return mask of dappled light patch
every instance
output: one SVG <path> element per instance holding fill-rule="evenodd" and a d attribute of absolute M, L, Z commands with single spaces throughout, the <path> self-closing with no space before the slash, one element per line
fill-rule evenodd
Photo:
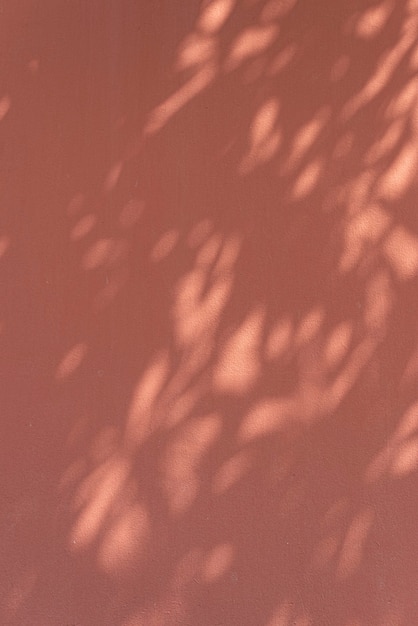
<path fill-rule="evenodd" d="M 83 342 L 79 342 L 72 347 L 63 357 L 56 370 L 55 376 L 56 380 L 61 381 L 68 379 L 78 370 L 85 358 L 87 353 L 87 345 Z"/>
<path fill-rule="evenodd" d="M 293 140 L 290 154 L 287 163 L 286 170 L 291 170 L 297 165 L 298 165 L 312 147 L 327 123 L 331 112 L 329 107 L 323 107 L 315 114 L 311 121 L 304 125 L 296 134 Z"/>
<path fill-rule="evenodd" d="M 232 43 L 230 53 L 225 63 L 225 70 L 228 72 L 237 69 L 241 64 L 266 50 L 274 41 L 278 34 L 278 26 L 274 25 L 270 25 L 260 26 L 262 25 L 249 27 L 239 34 L 235 41 Z"/>
<path fill-rule="evenodd" d="M 397 118 L 408 118 L 413 111 L 413 107 L 416 102 L 418 94 L 418 81 L 417 77 L 412 77 L 407 83 L 400 92 L 394 95 L 389 104 L 386 110 L 386 115 L 390 118 L 396 119 Z"/>
<path fill-rule="evenodd" d="M 305 167 L 297 179 L 293 187 L 292 195 L 294 200 L 298 201 L 304 199 L 313 192 L 320 178 L 320 176 L 324 166 L 322 158 L 316 159 Z"/>
<path fill-rule="evenodd" d="M 315 307 L 306 314 L 300 322 L 294 337 L 295 342 L 298 347 L 305 345 L 313 339 L 318 333 L 325 319 L 325 313 L 322 307 Z"/>
<path fill-rule="evenodd" d="M 295 418 L 294 412 L 295 408 L 295 403 L 293 399 L 284 400 L 270 399 L 265 399 L 252 408 L 249 412 L 243 419 L 238 435 L 238 441 L 243 442 L 250 441 L 259 437 L 270 435 L 276 431 L 284 430 L 288 426 L 290 421 Z"/>
<path fill-rule="evenodd" d="M 405 123 L 403 120 L 395 119 L 384 132 L 383 136 L 376 141 L 370 148 L 365 157 L 365 161 L 366 165 L 372 166 L 382 159 L 388 156 L 393 151 L 400 140 L 405 129 Z"/>
<path fill-rule="evenodd" d="M 339 364 L 349 351 L 353 330 L 351 322 L 347 321 L 340 323 L 330 334 L 326 343 L 324 356 L 328 366 L 333 368 Z"/>
<path fill-rule="evenodd" d="M 203 243 L 213 230 L 214 226 L 212 221 L 209 219 L 204 219 L 195 225 L 191 230 L 188 236 L 188 243 L 191 248 L 196 248 L 202 245 Z"/>
<path fill-rule="evenodd" d="M 97 217 L 93 214 L 86 214 L 77 222 L 71 231 L 70 235 L 70 239 L 74 241 L 78 241 L 88 235 L 93 229 L 97 222 Z"/>
<path fill-rule="evenodd" d="M 96 295 L 93 301 L 93 309 L 100 311 L 104 309 L 116 299 L 127 282 L 129 277 L 129 270 L 125 267 L 112 268 L 111 272 L 106 273 L 105 281 L 105 285 Z"/>
<path fill-rule="evenodd" d="M 109 192 L 113 190 L 116 186 L 118 182 L 122 172 L 123 168 L 123 164 L 120 160 L 112 166 L 107 174 L 103 184 L 103 189 L 105 192 Z"/>
<path fill-rule="evenodd" d="M 214 375 L 214 386 L 222 392 L 237 393 L 245 393 L 249 391 L 256 381 L 261 371 L 261 364 L 259 359 L 261 338 L 263 327 L 263 310 L 256 310 L 249 314 L 242 324 L 225 343 L 218 362 L 215 366 Z"/>
<path fill-rule="evenodd" d="M 99 568 L 109 574 L 114 576 L 120 573 L 137 566 L 141 559 L 141 555 L 144 551 L 150 534 L 150 521 L 145 508 L 137 503 L 134 503 L 123 506 L 116 515 L 112 515 L 112 519 L 106 530 L 104 538 L 101 543 L 98 553 L 98 560 Z"/>
<path fill-rule="evenodd" d="M 207 33 L 215 34 L 222 28 L 232 12 L 236 4 L 236 0 L 211 0 L 203 9 L 197 20 L 197 28 Z"/>
<path fill-rule="evenodd" d="M 85 205 L 86 201 L 86 197 L 83 193 L 79 192 L 74 195 L 69 202 L 67 207 L 67 211 L 68 215 L 73 216 L 79 214 Z"/>
<path fill-rule="evenodd" d="M 216 71 L 212 61 L 209 61 L 184 85 L 174 94 L 167 99 L 163 104 L 158 106 L 151 114 L 143 132 L 145 136 L 152 135 L 156 133 L 164 127 L 174 115 L 180 111 L 192 100 L 212 83 L 216 75 Z"/>
<path fill-rule="evenodd" d="M 397 430 L 389 439 L 385 447 L 378 452 L 369 465 L 366 470 L 365 479 L 367 483 L 373 483 L 381 479 L 389 473 L 398 479 L 418 469 L 418 405 L 416 402 L 406 413 L 403 417 Z"/>
<path fill-rule="evenodd" d="M 409 186 L 416 175 L 418 158 L 418 149 L 415 141 L 409 141 L 402 149 L 395 161 L 382 177 L 379 184 L 378 193 L 385 201 L 400 199 Z"/>
<path fill-rule="evenodd" d="M 127 459 L 116 455 L 103 463 L 83 480 L 77 492 L 75 499 L 75 505 L 78 511 L 78 516 L 70 535 L 69 548 L 74 551 L 85 550 L 96 538 L 106 520 L 108 514 L 116 503 L 122 496 L 123 489 L 129 474 L 130 465 Z"/>
<path fill-rule="evenodd" d="M 11 240 L 10 242 L 10 237 L 6 235 L 2 235 L 1 237 L 0 235 L 0 259 L 2 259 L 6 254 L 10 246 Z"/>
<path fill-rule="evenodd" d="M 177 67 L 178 70 L 185 70 L 192 67 L 200 65 L 209 61 L 213 58 L 216 52 L 216 42 L 211 36 L 200 33 L 192 33 L 184 42 L 179 52 Z"/>
<path fill-rule="evenodd" d="M 333 536 L 329 536 L 319 541 L 313 552 L 311 566 L 314 571 L 320 571 L 330 567 L 337 554 L 339 547 L 339 541 L 337 537 Z"/>
<path fill-rule="evenodd" d="M 152 427 L 156 425 L 153 419 L 153 410 L 157 399 L 162 390 L 168 375 L 169 369 L 169 357 L 166 351 L 162 351 L 161 353 L 156 355 L 143 374 L 140 379 L 133 394 L 126 423 L 125 438 L 126 445 L 128 449 L 132 449 L 141 444 L 152 431 Z"/>
<path fill-rule="evenodd" d="M 293 44 L 289 44 L 274 57 L 272 61 L 267 70 L 267 74 L 271 76 L 275 76 L 287 68 L 295 56 L 297 51 L 297 47 Z"/>
<path fill-rule="evenodd" d="M 377 243 L 382 239 L 384 235 L 388 230 L 392 220 L 389 214 L 383 208 L 380 204 L 371 204 L 366 208 L 353 215 L 346 223 L 344 235 L 345 241 L 339 265 L 339 269 L 344 273 L 350 271 L 366 258 L 368 254 L 373 253 Z"/>
<path fill-rule="evenodd" d="M 388 271 L 382 270 L 370 279 L 366 288 L 364 308 L 364 320 L 366 328 L 370 330 L 372 334 L 382 332 L 386 330 L 389 316 L 394 303 L 394 296 L 392 283 Z"/>
<path fill-rule="evenodd" d="M 359 18 L 355 27 L 355 34 L 362 39 L 370 39 L 377 36 L 385 26 L 394 8 L 394 4 L 393 0 L 386 0 L 377 4 L 379 5 L 366 10 Z"/>
<path fill-rule="evenodd" d="M 292 320 L 289 318 L 282 318 L 272 328 L 266 342 L 265 354 L 267 359 L 276 359 L 282 356 L 284 352 L 290 348 L 294 333 L 294 326 Z"/>
<path fill-rule="evenodd" d="M 225 306 L 233 284 L 232 274 L 235 261 L 239 251 L 240 241 L 233 237 L 222 247 L 222 236 L 218 233 L 212 235 L 208 240 L 203 242 L 197 253 L 194 268 L 181 278 L 175 288 L 175 294 L 172 314 L 173 318 L 175 338 L 180 346 L 189 346 L 201 336 L 214 333 L 220 321 L 221 313 Z"/>
<path fill-rule="evenodd" d="M 4 119 L 10 109 L 12 104 L 11 99 L 9 95 L 4 95 L 4 96 L 0 98 L 0 122 Z"/>
<path fill-rule="evenodd" d="M 215 493 L 222 494 L 239 483 L 251 469 L 252 465 L 255 460 L 250 450 L 244 450 L 237 453 L 221 465 L 213 479 L 213 489 Z"/>
<path fill-rule="evenodd" d="M 223 543 L 212 549 L 206 557 L 205 562 L 203 565 L 201 576 L 204 583 L 213 583 L 226 574 L 230 569 L 233 563 L 234 555 L 234 551 L 233 546 L 229 543 Z"/>
<path fill-rule="evenodd" d="M 89 271 L 97 269 L 104 266 L 111 266 L 123 259 L 126 254 L 128 246 L 127 242 L 121 239 L 101 238 L 92 244 L 83 257 L 82 264 L 84 269 Z"/>
<path fill-rule="evenodd" d="M 248 173 L 258 165 L 268 161 L 275 155 L 279 146 L 281 137 L 280 131 L 277 127 L 277 120 L 280 108 L 278 99 L 270 99 L 261 106 L 256 115 L 252 123 L 250 133 L 250 147 L 248 152 L 241 161 L 239 168 L 240 173 L 244 174 Z"/>
<path fill-rule="evenodd" d="M 342 113 L 342 120 L 347 121 L 356 114 L 364 107 L 370 104 L 375 98 L 379 96 L 388 84 L 402 59 L 414 41 L 413 29 L 417 26 L 412 23 L 409 28 L 405 28 L 402 36 L 396 46 L 389 52 L 383 54 L 378 63 L 377 68 L 373 76 L 369 79 L 367 83 L 356 95 L 352 97 L 344 107 Z"/>
<path fill-rule="evenodd" d="M 34 76 L 38 73 L 40 66 L 40 60 L 37 58 L 32 58 L 28 63 L 28 68 L 31 74 Z"/>
<path fill-rule="evenodd" d="M 122 209 L 119 218 L 119 223 L 121 227 L 125 229 L 132 228 L 139 220 L 144 209 L 144 204 L 141 200 L 137 199 L 130 199 L 125 205 Z"/>
<path fill-rule="evenodd" d="M 77 491 L 75 499 L 75 506 L 78 511 L 78 516 L 70 535 L 69 548 L 74 551 L 85 550 L 96 538 L 106 520 L 108 514 L 116 503 L 122 498 L 123 488 L 129 475 L 129 464 L 127 459 L 119 456 L 114 456 L 100 465 L 84 479 Z"/>
<path fill-rule="evenodd" d="M 1 341 L 5 362 L 6 460 L 11 485 L 0 525 L 10 546 L 0 580 L 6 587 L 6 622 L 13 626 L 56 618 L 92 626 L 167 626 L 171 624 L 259 624 L 275 626 L 407 626 L 416 616 L 411 559 L 416 547 L 413 490 L 418 464 L 416 289 L 418 246 L 416 215 L 418 0 L 381 0 L 364 4 L 278 0 L 210 0 L 172 4 L 109 1 L 102 11 L 76 3 L 39 5 L 26 15 L 14 60 L 5 56 L 6 78 L 0 104 L 5 139 L 4 224 L 0 241 L 1 270 L 5 283 Z M 27 10 L 25 3 L 12 11 L 15 20 Z M 15 564 L 23 553 L 29 558 L 20 570 Z"/>
<path fill-rule="evenodd" d="M 384 248 L 385 253 L 393 269 L 401 280 L 411 279 L 416 276 L 418 269 L 418 237 L 411 234 L 408 230 L 401 226 L 397 226 L 390 234 L 385 241 Z"/>
<path fill-rule="evenodd" d="M 330 77 L 332 81 L 336 82 L 342 80 L 346 75 L 349 70 L 351 64 L 351 60 L 349 54 L 344 54 L 338 58 L 334 63 L 331 69 Z"/>
<path fill-rule="evenodd" d="M 175 229 L 171 229 L 162 235 L 162 236 L 159 240 L 155 245 L 151 252 L 151 259 L 155 262 L 161 261 L 167 257 L 174 249 L 177 243 L 179 238 L 179 232 Z"/>
<path fill-rule="evenodd" d="M 397 477 L 409 474 L 410 473 L 418 468 L 418 436 L 408 441 L 403 443 L 398 450 L 392 464 L 392 472 Z"/>
<path fill-rule="evenodd" d="M 337 570 L 338 577 L 342 579 L 346 579 L 352 576 L 359 568 L 363 558 L 375 514 L 371 507 L 365 507 L 355 518 L 351 523 L 347 531 L 342 547 Z"/>
<path fill-rule="evenodd" d="M 210 447 L 214 445 L 221 433 L 222 427 L 222 418 L 215 413 L 197 418 L 179 429 L 167 448 L 162 468 L 163 476 L 163 482 L 169 506 L 173 515 L 180 515 L 185 513 L 191 506 L 197 497 L 202 480 L 200 476 L 200 466 L 205 455 Z"/>
<path fill-rule="evenodd" d="M 88 465 L 85 459 L 79 458 L 73 461 L 67 468 L 61 477 L 59 483 L 59 491 L 66 491 L 74 488 L 76 484 L 80 482 L 87 472 Z"/>

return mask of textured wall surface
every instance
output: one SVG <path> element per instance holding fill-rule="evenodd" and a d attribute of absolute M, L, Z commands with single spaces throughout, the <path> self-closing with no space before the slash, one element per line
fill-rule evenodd
<path fill-rule="evenodd" d="M 11 0 L 0 3 L 0 362 L 1 366 L 0 621 L 1 626 L 416 626 L 418 622 L 418 281 L 417 165 L 418 161 L 418 2 L 414 0 L 84 0 Z"/>

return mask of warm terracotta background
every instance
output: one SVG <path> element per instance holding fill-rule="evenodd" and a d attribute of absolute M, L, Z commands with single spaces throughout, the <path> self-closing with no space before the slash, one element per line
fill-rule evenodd
<path fill-rule="evenodd" d="M 9 0 L 0 6 L 1 277 L 2 449 L 0 620 L 1 626 L 415 626 L 418 622 L 418 395 L 418 223 L 417 218 L 418 106 L 418 3 L 414 0 L 349 0 Z"/>

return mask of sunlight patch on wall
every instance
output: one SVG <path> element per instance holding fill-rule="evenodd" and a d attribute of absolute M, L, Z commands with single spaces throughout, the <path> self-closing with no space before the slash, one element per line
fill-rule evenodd
<path fill-rule="evenodd" d="M 321 571 L 330 567 L 337 554 L 340 542 L 336 536 L 330 536 L 320 540 L 313 552 L 311 563 L 310 567 L 315 571 Z"/>
<path fill-rule="evenodd" d="M 418 93 L 418 77 L 413 77 L 391 100 L 386 110 L 386 115 L 390 118 L 397 119 L 395 118 L 404 117 L 411 113 L 416 104 Z"/>
<path fill-rule="evenodd" d="M 389 440 L 385 447 L 376 455 L 367 468 L 365 475 L 365 479 L 367 483 L 374 483 L 388 473 L 397 478 L 401 477 L 417 470 L 418 466 L 418 403 L 415 403 L 407 410 L 394 434 Z"/>
<path fill-rule="evenodd" d="M 312 119 L 301 127 L 295 134 L 291 147 L 289 157 L 283 171 L 287 173 L 295 168 L 307 154 L 319 137 L 331 115 L 330 107 L 326 107 L 323 107 L 314 115 Z"/>
<path fill-rule="evenodd" d="M 390 262 L 392 268 L 396 273 L 400 280 L 412 279 L 418 272 L 418 238 L 410 233 L 407 229 L 402 226 L 398 226 L 389 235 L 384 245 L 384 251 L 386 256 Z"/>
<path fill-rule="evenodd" d="M 347 531 L 342 548 L 337 569 L 337 576 L 341 579 L 346 579 L 352 576 L 359 568 L 365 555 L 366 544 L 375 517 L 375 513 L 371 507 L 367 507 L 355 517 Z"/>
<path fill-rule="evenodd" d="M 139 220 L 143 212 L 144 208 L 144 204 L 141 200 L 137 199 L 130 199 L 125 205 L 122 209 L 119 218 L 119 223 L 122 228 L 127 229 L 133 227 Z"/>
<path fill-rule="evenodd" d="M 366 39 L 370 39 L 375 37 L 381 33 L 394 9 L 394 4 L 393 0 L 386 0 L 378 5 L 367 10 L 360 17 L 355 27 L 355 33 L 359 38 Z"/>
<path fill-rule="evenodd" d="M 121 494 L 130 470 L 130 465 L 124 457 L 115 456 L 101 465 L 86 478 L 79 488 L 75 498 L 76 507 L 80 510 L 76 521 L 71 531 L 69 547 L 75 551 L 87 548 L 95 539 Z"/>
<path fill-rule="evenodd" d="M 202 568 L 201 576 L 203 583 L 212 583 L 214 582 L 226 574 L 231 568 L 234 558 L 234 550 L 231 543 L 221 543 L 210 551 L 206 558 Z"/>
<path fill-rule="evenodd" d="M 11 107 L 11 99 L 8 95 L 4 95 L 0 100 L 0 122 L 4 119 Z"/>
<path fill-rule="evenodd" d="M 242 174 L 248 174 L 256 167 L 270 160 L 277 152 L 280 145 L 281 137 L 280 129 L 277 128 L 277 122 L 280 108 L 280 104 L 278 98 L 270 98 L 260 107 L 255 116 L 251 125 L 249 134 L 250 146 L 247 153 L 242 159 L 237 170 Z"/>
<path fill-rule="evenodd" d="M 204 7 L 197 21 L 197 28 L 207 33 L 214 34 L 220 31 L 231 14 L 236 4 L 236 0 L 212 0 L 209 4 Z"/>
<path fill-rule="evenodd" d="M 297 179 L 293 187 L 292 196 L 294 200 L 299 201 L 306 198 L 308 196 L 313 192 L 319 180 L 324 168 L 324 164 L 322 158 L 317 158 L 308 164 Z"/>
<path fill-rule="evenodd" d="M 137 568 L 141 554 L 146 548 L 147 541 L 150 535 L 150 521 L 146 508 L 142 505 L 138 503 L 124 506 L 117 514 L 116 519 L 114 514 L 100 546 L 97 557 L 98 563 L 100 568 L 107 573 L 112 574 L 118 574 L 133 567 Z"/>
<path fill-rule="evenodd" d="M 292 399 L 267 398 L 260 401 L 251 408 L 242 421 L 238 434 L 238 441 L 243 442 L 247 442 L 270 434 L 276 431 L 282 430 L 289 425 L 289 420 L 293 418 L 295 407 L 295 401 Z"/>
<path fill-rule="evenodd" d="M 222 429 L 222 419 L 218 414 L 214 413 L 203 417 L 197 418 L 181 427 L 174 438 L 168 444 L 162 466 L 163 482 L 170 509 L 173 515 L 180 515 L 189 509 L 198 495 L 201 482 L 199 467 L 204 456 L 220 436 Z"/>
<path fill-rule="evenodd" d="M 231 71 L 237 69 L 242 63 L 260 54 L 270 46 L 278 35 L 278 26 L 274 25 L 267 25 L 265 26 L 257 26 L 247 27 L 244 31 L 240 33 L 232 44 L 230 53 L 225 63 L 225 71 Z"/>
<path fill-rule="evenodd" d="M 37 74 L 39 70 L 40 64 L 40 63 L 39 59 L 35 58 L 34 58 L 30 60 L 28 64 L 28 68 L 30 72 L 33 76 Z"/>
<path fill-rule="evenodd" d="M 352 321 L 345 321 L 336 326 L 330 334 L 326 342 L 324 349 L 324 355 L 327 366 L 331 368 L 337 367 L 348 353 L 351 343 L 353 332 Z"/>
<path fill-rule="evenodd" d="M 83 257 L 82 262 L 83 269 L 90 271 L 95 270 L 105 265 L 113 265 L 121 260 L 126 255 L 128 247 L 127 243 L 124 239 L 101 238 L 92 244 Z"/>
<path fill-rule="evenodd" d="M 73 346 L 65 355 L 58 366 L 55 375 L 56 380 L 62 381 L 71 377 L 81 365 L 87 353 L 87 345 L 83 341 Z"/>
<path fill-rule="evenodd" d="M 400 143 L 403 134 L 405 130 L 405 124 L 404 120 L 394 120 L 383 134 L 383 136 L 370 146 L 365 156 L 365 164 L 368 166 L 373 166 L 381 160 L 389 156 L 391 152 L 393 152 Z"/>
<path fill-rule="evenodd" d="M 111 167 L 108 173 L 105 178 L 103 185 L 103 191 L 108 192 L 113 191 L 116 186 L 120 178 L 123 168 L 123 161 L 118 161 Z"/>
<path fill-rule="evenodd" d="M 85 204 L 86 200 L 85 195 L 81 193 L 76 193 L 69 202 L 67 207 L 67 211 L 68 215 L 73 216 L 77 215 L 83 208 Z"/>
<path fill-rule="evenodd" d="M 227 240 L 222 249 L 222 237 L 218 234 L 214 234 L 203 244 L 196 256 L 196 262 L 194 268 L 179 280 L 175 288 L 175 295 L 172 312 L 176 342 L 183 347 L 189 346 L 204 334 L 213 333 L 220 321 L 220 315 L 226 303 L 233 285 L 232 276 L 233 265 L 239 251 L 240 240 L 233 236 Z"/>
<path fill-rule="evenodd" d="M 378 204 L 372 204 L 348 220 L 344 230 L 344 238 L 343 251 L 339 263 L 339 270 L 344 273 L 351 271 L 357 265 L 365 259 L 365 255 L 370 253 L 378 242 L 388 230 L 391 223 L 391 216 Z"/>
<path fill-rule="evenodd" d="M 290 318 L 283 318 L 274 324 L 267 338 L 265 348 L 265 355 L 268 360 L 273 360 L 282 356 L 290 347 L 294 332 L 294 328 L 293 323 Z"/>
<path fill-rule="evenodd" d="M 296 55 L 297 51 L 297 47 L 293 44 L 289 44 L 275 56 L 268 67 L 267 72 L 267 76 L 276 76 L 282 71 L 287 68 Z"/>
<path fill-rule="evenodd" d="M 176 229 L 171 229 L 162 235 L 151 251 L 151 260 L 156 263 L 161 261 L 171 254 L 175 247 L 179 239 L 179 231 Z"/>
<path fill-rule="evenodd" d="M 170 363 L 167 351 L 163 351 L 155 356 L 152 363 L 150 363 L 136 386 L 129 409 L 125 431 L 125 442 L 128 449 L 134 449 L 144 441 L 151 432 L 153 427 L 158 426 L 152 418 L 157 399 L 163 388 L 168 376 Z"/>
<path fill-rule="evenodd" d="M 254 461 L 251 451 L 244 450 L 237 453 L 232 457 L 223 463 L 215 475 L 213 481 L 213 491 L 217 494 L 221 494 L 227 491 L 239 483 L 240 480 L 249 472 Z"/>
<path fill-rule="evenodd" d="M 216 39 L 210 36 L 194 32 L 189 35 L 183 42 L 180 48 L 176 65 L 177 70 L 180 71 L 185 70 L 194 66 L 198 66 L 210 61 L 215 57 L 217 51 L 217 47 Z"/>
<path fill-rule="evenodd" d="M 332 66 L 330 76 L 332 82 L 337 82 L 343 79 L 347 74 L 350 68 L 351 62 L 351 57 L 347 54 L 343 54 L 336 60 Z"/>
<path fill-rule="evenodd" d="M 241 394 L 248 392 L 255 383 L 261 372 L 261 365 L 259 356 L 264 320 L 264 311 L 257 309 L 250 313 L 233 335 L 225 342 L 218 361 L 214 368 L 213 384 L 216 389 L 222 392 Z"/>
<path fill-rule="evenodd" d="M 201 92 L 210 85 L 216 76 L 216 69 L 212 62 L 208 62 L 205 66 L 198 71 L 187 83 L 180 88 L 162 104 L 155 108 L 150 115 L 143 132 L 145 136 L 154 134 L 160 130 L 168 123 L 171 118 L 181 110 L 193 99 Z"/>
<path fill-rule="evenodd" d="M 379 95 L 387 86 L 403 57 L 411 46 L 415 43 L 416 29 L 410 26 L 409 28 L 404 28 L 403 33 L 397 44 L 388 52 L 384 53 L 377 62 L 375 72 L 364 87 L 355 95 L 351 98 L 343 108 L 341 117 L 343 122 L 346 122 Z"/>
<path fill-rule="evenodd" d="M 300 347 L 305 345 L 317 336 L 322 326 L 325 319 L 325 312 L 322 307 L 315 307 L 305 315 L 301 321 L 297 330 L 296 331 L 294 341 L 296 346 Z"/>
<path fill-rule="evenodd" d="M 375 332 L 379 335 L 386 331 L 389 316 L 394 304 L 394 296 L 392 283 L 388 271 L 382 271 L 371 277 L 369 281 L 366 289 L 364 307 L 364 322 L 372 337 Z"/>
<path fill-rule="evenodd" d="M 66 469 L 62 475 L 58 487 L 60 492 L 66 491 L 74 487 L 77 483 L 81 482 L 87 471 L 87 463 L 85 459 L 80 458 L 74 460 Z"/>
<path fill-rule="evenodd" d="M 416 142 L 415 140 L 405 144 L 392 165 L 383 175 L 378 186 L 378 194 L 387 201 L 394 201 L 400 198 L 407 190 L 411 183 L 415 180 L 417 171 L 418 153 Z"/>
<path fill-rule="evenodd" d="M 190 232 L 187 240 L 188 244 L 191 248 L 196 248 L 203 245 L 204 241 L 209 237 L 212 232 L 214 228 L 213 222 L 207 218 L 198 223 L 192 228 Z"/>
<path fill-rule="evenodd" d="M 10 246 L 10 238 L 6 235 L 2 235 L 4 236 L 0 236 L 0 259 L 4 257 L 8 250 Z"/>
<path fill-rule="evenodd" d="M 83 216 L 76 224 L 71 231 L 70 235 L 70 239 L 74 241 L 78 241 L 88 235 L 93 229 L 97 222 L 97 216 L 91 213 Z"/>

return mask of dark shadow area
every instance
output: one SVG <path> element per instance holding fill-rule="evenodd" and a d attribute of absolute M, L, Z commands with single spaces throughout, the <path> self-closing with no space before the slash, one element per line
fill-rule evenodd
<path fill-rule="evenodd" d="M 19 0 L 3 3 L 0 18 L 0 278 L 1 284 L 0 337 L 2 434 L 0 623 L 5 626 L 408 626 L 418 624 L 417 520 L 418 416 L 418 222 L 417 218 L 418 110 L 418 3 L 414 0 L 336 2 L 332 0 L 142 0 Z"/>

